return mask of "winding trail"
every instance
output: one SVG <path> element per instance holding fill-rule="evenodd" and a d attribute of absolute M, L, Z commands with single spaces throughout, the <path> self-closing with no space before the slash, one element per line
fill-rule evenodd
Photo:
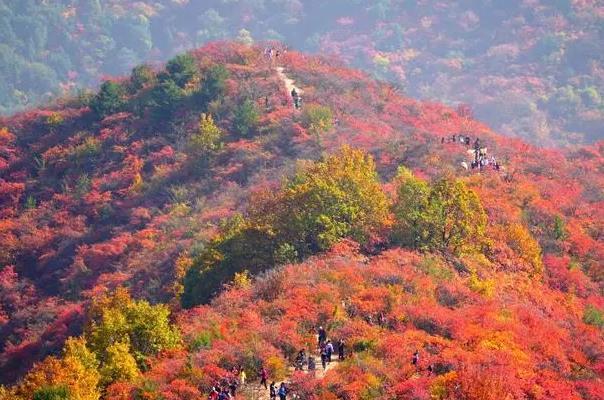
<path fill-rule="evenodd" d="M 282 67 L 276 67 L 276 72 L 277 70 L 278 75 L 284 83 L 287 89 L 288 93 L 292 93 L 291 92 L 294 88 L 299 95 L 303 94 L 304 91 L 295 85 L 295 81 L 288 77 L 284 72 L 284 68 Z"/>
<path fill-rule="evenodd" d="M 241 397 L 247 400 L 270 400 L 269 394 L 269 390 L 264 388 L 259 382 L 259 378 L 255 377 L 254 379 L 247 382 L 244 386 L 239 388 L 239 393 L 237 398 Z M 315 354 L 316 368 L 314 372 L 314 378 L 319 380 L 324 378 L 327 372 L 335 368 L 339 362 L 337 352 L 333 354 L 331 363 L 327 363 L 325 369 L 323 369 L 320 356 L 316 352 Z M 282 381 L 289 385 L 291 376 L 296 372 L 294 366 L 290 366 L 286 377 L 281 381 L 275 381 L 277 389 Z M 296 395 L 297 394 L 289 392 L 288 398 L 299 399 Z M 306 364 L 302 371 L 305 374 L 309 374 Z M 269 385 L 272 379 L 269 376 Z"/>
<path fill-rule="evenodd" d="M 247 400 L 270 400 L 269 391 L 259 384 L 259 379 L 255 379 L 255 380 L 247 382 L 245 386 L 239 388 L 239 393 L 237 398 L 241 397 Z M 333 361 L 327 364 L 325 370 L 323 369 L 319 359 L 315 373 L 315 379 L 323 379 L 327 372 L 334 368 L 338 364 L 337 355 L 336 358 L 331 360 Z M 289 377 L 295 372 L 295 368 L 293 366 L 289 368 L 288 376 L 283 381 L 289 384 Z M 289 393 L 288 398 L 296 399 L 295 393 Z M 308 370 L 304 368 L 303 372 L 308 375 Z M 277 388 L 281 381 L 277 381 Z M 269 385 L 271 381 L 269 377 Z"/>

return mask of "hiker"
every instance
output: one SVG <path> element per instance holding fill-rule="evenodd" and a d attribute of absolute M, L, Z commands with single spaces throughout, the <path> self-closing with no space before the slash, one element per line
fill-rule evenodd
<path fill-rule="evenodd" d="M 325 330 L 321 325 L 318 330 L 318 342 L 319 346 L 325 342 L 327 338 L 326 330 Z"/>
<path fill-rule="evenodd" d="M 413 355 L 412 360 L 412 364 L 416 366 L 418 365 L 419 361 L 419 352 L 420 351 L 416 350 Z"/>
<path fill-rule="evenodd" d="M 226 387 L 222 389 L 218 397 L 218 400 L 227 400 L 231 398 L 228 388 L 227 389 Z"/>
<path fill-rule="evenodd" d="M 332 353 L 334 352 L 334 348 L 332 342 L 331 344 L 331 340 L 328 340 L 325 348 L 327 356 L 327 362 L 330 363 L 331 363 L 332 359 L 331 361 Z"/>
<path fill-rule="evenodd" d="M 299 95 L 295 88 L 292 88 L 291 94 L 294 104 L 295 109 L 299 109 L 300 107 L 300 100 L 301 100 Z"/>
<path fill-rule="evenodd" d="M 343 339 L 340 339 L 338 343 L 338 359 L 340 360 L 344 360 L 345 347 L 345 343 Z"/>
<path fill-rule="evenodd" d="M 295 359 L 295 370 L 303 370 L 303 368 L 304 362 L 306 357 L 304 349 L 301 349 Z"/>
<path fill-rule="evenodd" d="M 432 374 L 434 369 L 433 364 L 430 364 L 427 369 L 428 373 L 428 376 L 431 376 Z"/>
<path fill-rule="evenodd" d="M 308 372 L 313 376 L 314 376 L 316 368 L 315 360 L 313 356 L 309 354 L 308 359 Z"/>
<path fill-rule="evenodd" d="M 279 58 L 280 54 L 280 50 L 277 50 L 275 56 L 277 58 Z"/>
<path fill-rule="evenodd" d="M 245 385 L 245 383 L 247 376 L 244 369 L 242 367 L 241 370 L 239 374 L 239 377 L 240 385 L 243 386 Z"/>
<path fill-rule="evenodd" d="M 326 369 L 327 359 L 327 353 L 325 347 L 321 350 L 321 361 L 323 369 L 324 370 Z"/>
<path fill-rule="evenodd" d="M 220 395 L 220 394 L 216 388 L 217 387 L 213 386 L 211 391 L 208 397 L 208 400 L 218 400 Z"/>
<path fill-rule="evenodd" d="M 268 96 L 265 96 L 265 109 L 268 110 L 270 109 L 269 99 Z"/>
<path fill-rule="evenodd" d="M 299 96 L 295 98 L 294 103 L 295 109 L 298 110 L 301 108 L 301 102 L 302 100 L 300 96 Z"/>
<path fill-rule="evenodd" d="M 268 373 L 267 369 L 264 367 L 262 367 L 260 375 L 261 381 L 260 379 L 260 384 L 263 385 L 265 389 L 267 389 L 267 385 Z"/>
<path fill-rule="evenodd" d="M 269 389 L 269 397 L 271 400 L 276 399 L 277 393 L 277 391 L 275 385 L 276 384 L 273 380 L 273 382 L 271 382 Z"/>
<path fill-rule="evenodd" d="M 235 378 L 230 381 L 229 387 L 231 394 L 231 396 L 235 397 L 238 386 L 238 382 L 236 378 Z"/>
<path fill-rule="evenodd" d="M 287 397 L 288 390 L 285 384 L 285 382 L 282 382 L 280 385 L 278 392 L 278 393 L 280 400 L 286 400 L 286 395 Z"/>
<path fill-rule="evenodd" d="M 445 142 L 445 138 L 443 137 L 441 137 L 441 144 L 444 144 Z"/>
<path fill-rule="evenodd" d="M 456 136 L 454 133 L 452 136 L 452 142 L 455 143 L 456 141 Z"/>

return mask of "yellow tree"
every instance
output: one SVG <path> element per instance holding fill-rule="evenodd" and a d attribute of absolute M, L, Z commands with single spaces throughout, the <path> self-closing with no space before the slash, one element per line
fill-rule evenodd
<path fill-rule="evenodd" d="M 148 357 L 156 354 L 163 350 L 178 347 L 181 341 L 179 331 L 169 323 L 169 309 L 164 305 L 151 305 L 145 300 L 133 301 L 125 289 L 118 289 L 114 294 L 102 297 L 93 302 L 90 312 L 90 321 L 85 330 L 85 335 L 89 342 L 91 348 L 97 355 L 103 368 L 118 358 L 109 351 L 115 351 L 116 349 L 125 350 L 135 359 L 139 367 L 144 366 Z M 120 359 L 125 362 L 128 360 Z"/>
<path fill-rule="evenodd" d="M 461 180 L 450 177 L 444 177 L 431 185 L 414 177 L 409 170 L 401 168 L 397 177 L 398 189 L 398 197 L 393 207 L 396 220 L 394 228 L 394 241 L 402 245 L 419 248 L 435 249 L 459 254 L 479 250 L 488 242 L 485 237 L 487 220 L 486 214 L 476 193 L 467 187 Z"/>
<path fill-rule="evenodd" d="M 108 384 L 119 381 L 131 381 L 139 376 L 139 372 L 136 361 L 130 352 L 130 346 L 126 343 L 121 343 L 117 342 L 110 345 L 106 350 L 105 360 L 100 371 L 101 373 L 103 384 Z"/>
<path fill-rule="evenodd" d="M 81 338 L 69 338 L 65 345 L 62 358 L 48 357 L 43 362 L 36 364 L 23 380 L 16 390 L 16 398 L 31 399 L 37 394 L 39 398 L 45 392 L 56 392 L 67 391 L 70 400 L 97 400 L 101 397 L 98 387 L 101 378 L 98 369 L 98 362 L 95 356 L 86 346 L 86 341 Z"/>
<path fill-rule="evenodd" d="M 428 217 L 429 242 L 432 247 L 450 251 L 456 254 L 478 250 L 486 243 L 486 232 L 487 216 L 476 193 L 470 189 L 460 180 L 449 177 L 445 177 L 437 181 L 432 188 L 429 199 L 430 205 Z"/>
<path fill-rule="evenodd" d="M 372 157 L 362 151 L 345 146 L 339 152 L 309 166 L 298 172 L 294 178 L 283 189 L 280 200 L 281 204 L 277 205 L 277 213 L 273 219 L 275 233 L 281 242 L 292 244 L 301 257 L 330 247 L 342 238 L 349 237 L 362 244 L 366 244 L 384 228 L 389 224 L 389 202 L 381 186 Z M 263 220 L 263 215 L 256 215 L 251 219 Z"/>

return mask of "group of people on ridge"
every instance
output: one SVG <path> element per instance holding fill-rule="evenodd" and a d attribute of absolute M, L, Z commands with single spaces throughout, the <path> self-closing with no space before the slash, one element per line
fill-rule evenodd
<path fill-rule="evenodd" d="M 231 379 L 224 380 L 222 384 L 218 384 L 212 387 L 208 400 L 225 400 L 235 398 L 238 385 L 245 386 L 247 377 L 245 372 L 242 367 L 233 369 L 230 375 Z M 274 381 L 268 384 L 269 377 L 269 373 L 266 367 L 262 367 L 259 375 L 260 379 L 260 384 L 264 389 L 269 391 L 269 398 L 272 400 L 286 400 L 290 390 L 285 382 L 281 382 L 278 386 Z M 319 326 L 317 333 L 318 348 L 323 369 L 327 369 L 327 365 L 332 361 L 332 357 L 335 352 L 334 344 L 327 336 L 327 332 L 323 326 Z M 305 364 L 309 374 L 314 375 L 316 368 L 315 358 L 312 354 L 306 355 L 305 349 L 301 349 L 298 353 L 294 361 L 294 367 L 296 371 L 303 371 Z M 417 371 L 421 371 L 420 360 L 420 353 L 418 349 L 412 354 L 411 363 Z M 337 343 L 338 358 L 340 361 L 345 359 L 345 341 L 341 338 Z M 434 373 L 434 366 L 430 363 L 426 368 L 429 377 Z"/>
<path fill-rule="evenodd" d="M 235 398 L 239 385 L 244 386 L 246 383 L 247 376 L 243 368 L 234 368 L 230 375 L 230 379 L 223 379 L 223 381 L 213 386 L 208 397 L 209 400 L 226 400 Z M 264 388 L 265 390 L 269 390 L 269 396 L 271 400 L 279 397 L 280 400 L 286 400 L 289 390 L 283 381 L 278 388 L 276 382 L 272 382 L 268 386 L 268 380 L 269 374 L 267 369 L 263 367 L 260 373 L 260 383 Z"/>
<path fill-rule="evenodd" d="M 272 48 L 274 47 L 266 47 L 264 51 L 264 55 L 268 60 L 272 62 L 273 58 L 277 60 L 278 60 L 280 56 L 286 52 L 288 50 L 285 48 L 281 49 L 283 50 Z"/>
<path fill-rule="evenodd" d="M 240 385 L 244 386 L 247 378 L 246 373 L 244 369 L 240 367 L 239 368 L 235 367 L 231 372 L 230 376 L 222 380 L 222 382 L 218 383 L 212 387 L 208 399 L 211 400 L 225 400 L 235 398 L 237 390 Z"/>
<path fill-rule="evenodd" d="M 486 147 L 482 147 L 480 138 L 476 138 L 475 140 L 471 151 L 474 157 L 469 166 L 466 162 L 462 162 L 462 166 L 466 169 L 478 169 L 481 171 L 489 166 L 491 166 L 494 170 L 499 171 L 501 166 L 494 156 L 488 157 Z M 453 134 L 450 138 L 441 137 L 441 144 L 448 143 L 459 143 L 468 147 L 470 147 L 472 142 L 470 136 Z"/>

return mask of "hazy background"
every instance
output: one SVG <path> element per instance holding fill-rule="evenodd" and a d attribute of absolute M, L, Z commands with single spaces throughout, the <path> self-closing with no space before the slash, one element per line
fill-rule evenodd
<path fill-rule="evenodd" d="M 10 114 L 41 103 L 55 96 L 94 86 L 106 75 L 121 75 L 140 62 L 162 61 L 179 52 L 202 45 L 208 41 L 230 38 L 248 42 L 273 39 L 283 41 L 295 49 L 337 56 L 354 66 L 363 68 L 381 78 L 391 80 L 401 85 L 409 96 L 440 101 L 454 105 L 461 102 L 469 104 L 477 116 L 504 134 L 520 136 L 545 146 L 587 143 L 602 139 L 604 122 L 604 70 L 602 64 L 604 37 L 604 3 L 600 0 L 499 0 L 495 1 L 321 0 L 0 0 L 0 114 Z"/>

